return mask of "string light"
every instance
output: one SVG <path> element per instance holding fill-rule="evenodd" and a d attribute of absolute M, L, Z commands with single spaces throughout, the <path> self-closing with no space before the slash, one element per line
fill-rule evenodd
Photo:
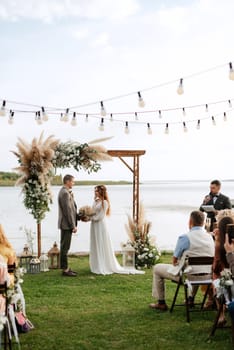
<path fill-rule="evenodd" d="M 130 131 L 129 128 L 127 120 L 125 123 L 125 129 L 124 130 L 125 134 L 129 134 Z"/>
<path fill-rule="evenodd" d="M 231 100 L 228 100 L 229 108 L 232 108 L 232 104 Z"/>
<path fill-rule="evenodd" d="M 41 114 L 39 110 L 37 113 L 36 111 L 36 121 L 38 125 L 41 125 L 42 123 Z"/>
<path fill-rule="evenodd" d="M 14 111 L 10 110 L 8 121 L 8 124 L 12 125 L 14 122 Z"/>
<path fill-rule="evenodd" d="M 86 122 L 88 122 L 88 114 L 86 114 L 85 119 Z"/>
<path fill-rule="evenodd" d="M 223 114 L 223 120 L 226 121 L 227 121 L 227 116 L 225 111 Z"/>
<path fill-rule="evenodd" d="M 140 108 L 144 108 L 145 107 L 145 103 L 141 95 L 140 91 L 138 91 L 138 105 Z"/>
<path fill-rule="evenodd" d="M 73 116 L 71 121 L 71 125 L 74 126 L 78 125 L 77 124 L 76 116 L 76 112 L 73 112 Z"/>
<path fill-rule="evenodd" d="M 205 106 L 205 110 L 208 114 L 209 109 L 208 111 L 208 104 L 206 104 Z"/>
<path fill-rule="evenodd" d="M 180 95 L 182 95 L 184 92 L 183 83 L 183 79 L 181 78 L 177 89 L 177 93 Z"/>
<path fill-rule="evenodd" d="M 101 108 L 100 112 L 101 116 L 106 116 L 106 111 L 104 106 L 103 101 L 100 102 Z"/>
<path fill-rule="evenodd" d="M 110 117 L 110 121 L 113 121 L 113 114 L 111 112 Z"/>
<path fill-rule="evenodd" d="M 69 108 L 67 108 L 64 115 L 63 116 L 63 120 L 61 121 L 68 122 L 69 120 Z"/>
<path fill-rule="evenodd" d="M 184 107 L 182 108 L 183 116 L 186 116 L 186 112 Z"/>
<path fill-rule="evenodd" d="M 160 109 L 158 112 L 158 116 L 161 120 L 162 116 L 162 113 Z"/>
<path fill-rule="evenodd" d="M 183 130 L 184 132 L 188 132 L 188 130 L 185 122 L 183 122 Z"/>
<path fill-rule="evenodd" d="M 216 122 L 214 116 L 212 116 L 212 123 L 215 127 L 216 126 Z"/>
<path fill-rule="evenodd" d="M 46 115 L 45 108 L 43 107 L 41 107 L 42 113 L 42 120 L 44 121 L 48 121 L 48 118 L 49 120 L 47 113 Z"/>
<path fill-rule="evenodd" d="M 138 115 L 136 111 L 135 113 L 135 119 L 137 122 L 138 119 Z"/>
<path fill-rule="evenodd" d="M 147 133 L 150 135 L 152 135 L 152 130 L 150 124 L 151 123 L 147 123 Z"/>
<path fill-rule="evenodd" d="M 4 117 L 6 114 L 6 110 L 5 105 L 6 107 L 6 102 L 7 101 L 3 100 L 2 105 L 0 111 L 0 116 Z"/>
<path fill-rule="evenodd" d="M 200 120 L 197 121 L 196 129 L 199 130 L 200 130 Z"/>
<path fill-rule="evenodd" d="M 101 118 L 101 122 L 99 126 L 99 130 L 102 131 L 104 131 L 104 118 Z"/>
<path fill-rule="evenodd" d="M 164 132 L 165 134 L 169 134 L 169 125 L 170 124 L 166 123 L 165 131 Z"/>
<path fill-rule="evenodd" d="M 60 115 L 60 121 L 64 121 L 63 117 L 64 118 L 63 113 L 62 112 Z"/>
<path fill-rule="evenodd" d="M 232 66 L 232 62 L 230 62 L 229 65 L 229 78 L 230 80 L 234 80 L 234 71 Z"/>

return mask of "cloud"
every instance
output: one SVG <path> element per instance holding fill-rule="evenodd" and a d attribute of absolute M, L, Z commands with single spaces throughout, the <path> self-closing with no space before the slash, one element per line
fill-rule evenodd
<path fill-rule="evenodd" d="M 87 1 L 79 0 L 26 0 L 28 1 L 22 0 L 1 0 L 0 9 L 0 20 L 21 20 L 26 19 L 35 20 L 35 19 L 46 22 L 50 22 L 56 20 L 70 17 L 90 19 L 100 19 L 104 18 L 111 19 L 122 19 L 134 15 L 139 10 L 139 6 L 136 0 L 91 0 Z"/>

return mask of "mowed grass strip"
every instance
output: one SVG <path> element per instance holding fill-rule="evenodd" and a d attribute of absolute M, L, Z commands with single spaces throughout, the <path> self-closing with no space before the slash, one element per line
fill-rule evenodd
<path fill-rule="evenodd" d="M 186 324 L 184 307 L 177 307 L 172 314 L 159 312 L 149 309 L 148 304 L 153 301 L 151 296 L 152 270 L 146 270 L 145 275 L 120 275 L 98 276 L 90 273 L 88 262 L 88 257 L 69 257 L 71 267 L 80 274 L 76 278 L 62 277 L 60 270 L 52 270 L 47 273 L 42 273 L 35 275 L 25 274 L 23 288 L 26 301 L 27 315 L 36 328 L 29 333 L 20 335 L 21 345 L 22 350 L 60 349 L 69 350 L 103 350 L 107 349 L 136 350 L 146 349 L 163 350 L 182 349 L 186 348 L 199 350 L 232 349 L 231 334 L 230 329 L 218 330 L 212 340 L 207 339 L 215 316 L 215 312 L 191 313 L 191 324 Z M 168 280 L 166 285 L 168 305 L 172 300 L 176 285 Z M 169 263 L 171 256 L 165 253 L 160 261 Z M 180 293 L 180 301 L 183 302 L 183 293 Z M 197 299 L 201 298 L 200 292 Z"/>

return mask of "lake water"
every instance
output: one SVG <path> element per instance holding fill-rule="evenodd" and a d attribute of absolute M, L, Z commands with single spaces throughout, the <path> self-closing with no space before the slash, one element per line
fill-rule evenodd
<path fill-rule="evenodd" d="M 205 181 L 191 181 L 183 182 L 173 181 L 167 182 L 160 181 L 160 182 L 140 184 L 140 198 L 143 203 L 145 210 L 147 219 L 152 222 L 151 234 L 156 236 L 156 242 L 161 249 L 168 249 L 173 250 L 178 236 L 187 231 L 188 218 L 190 211 L 198 208 L 209 188 L 209 182 Z M 18 253 L 22 251 L 23 247 L 26 242 L 26 235 L 18 229 L 21 225 L 36 231 L 36 224 L 31 215 L 27 212 L 22 203 L 23 198 L 20 193 L 20 188 L 14 187 L 0 187 L 0 221 L 4 227 L 8 237 Z M 120 250 L 120 246 L 121 242 L 126 242 L 128 238 L 125 228 L 127 221 L 127 214 L 132 214 L 132 185 L 113 185 L 108 187 L 108 191 L 111 203 L 112 211 L 111 217 L 106 220 L 113 244 L 115 250 Z M 54 201 L 51 207 L 51 211 L 47 213 L 46 218 L 42 223 L 42 251 L 47 252 L 52 246 L 54 241 L 59 242 L 59 231 L 57 228 L 57 195 L 60 187 L 53 187 Z M 71 250 L 71 252 L 85 252 L 89 251 L 89 223 L 79 222 L 78 234 L 73 236 Z M 93 201 L 93 186 L 80 186 L 74 188 L 74 194 L 78 207 L 85 205 L 91 205 Z M 234 197 L 234 181 L 225 181 L 222 185 L 222 193 L 227 194 L 232 200 Z M 36 242 L 36 234 L 33 248 L 37 251 Z"/>

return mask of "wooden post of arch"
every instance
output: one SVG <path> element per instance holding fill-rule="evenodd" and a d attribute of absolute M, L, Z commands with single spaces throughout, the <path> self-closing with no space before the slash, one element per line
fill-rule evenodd
<path fill-rule="evenodd" d="M 140 166 L 139 161 L 140 156 L 145 154 L 145 150 L 108 150 L 108 154 L 113 157 L 118 157 L 128 168 L 133 174 L 133 219 L 138 225 L 139 217 L 139 164 Z M 132 158 L 133 158 L 133 165 L 132 167 L 122 158 L 127 158 L 125 157 Z"/>

